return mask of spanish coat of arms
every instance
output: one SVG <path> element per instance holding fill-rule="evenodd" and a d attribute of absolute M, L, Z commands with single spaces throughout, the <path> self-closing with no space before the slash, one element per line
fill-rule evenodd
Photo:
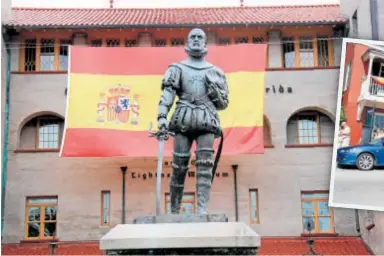
<path fill-rule="evenodd" d="M 98 113 L 97 122 L 131 123 L 129 124 L 137 125 L 139 121 L 139 94 L 131 94 L 131 90 L 128 86 L 120 85 L 121 84 L 111 87 L 104 92 L 101 92 L 99 101 L 97 105 L 97 115 Z"/>

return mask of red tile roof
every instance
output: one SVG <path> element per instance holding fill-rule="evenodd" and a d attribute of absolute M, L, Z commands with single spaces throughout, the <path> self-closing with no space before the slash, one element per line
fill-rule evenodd
<path fill-rule="evenodd" d="M 43 28 L 54 27 L 135 27 L 143 26 L 150 27 L 173 26 L 220 25 L 241 25 L 245 24 L 252 25 L 275 24 L 275 25 L 310 24 L 329 24 L 344 23 L 348 20 L 340 16 L 339 5 L 311 5 L 306 6 L 286 6 L 252 7 L 233 7 L 199 8 L 179 8 L 127 9 L 74 9 L 14 8 L 12 10 L 11 20 L 5 25 L 19 27 L 39 27 Z"/>
<path fill-rule="evenodd" d="M 360 238 L 354 237 L 335 237 L 333 238 L 314 238 L 315 242 L 314 250 L 317 255 L 371 255 L 364 243 Z M 258 255 L 304 255 L 308 253 L 308 247 L 306 244 L 306 238 L 300 238 L 262 238 L 262 244 Z M 56 255 L 102 255 L 102 252 L 100 251 L 98 242 L 67 242 L 65 243 L 60 243 L 58 248 L 54 251 Z M 2 255 L 49 255 L 48 244 L 2 244 Z"/>
<path fill-rule="evenodd" d="M 336 237 L 332 238 L 314 238 L 315 242 L 314 249 L 316 255 L 371 255 L 371 254 L 365 244 L 360 238 L 354 237 Z M 262 238 L 262 242 L 261 249 L 259 255 L 308 255 L 309 253 L 308 245 L 306 244 L 307 238 L 300 237 L 295 239 L 283 238 Z"/>

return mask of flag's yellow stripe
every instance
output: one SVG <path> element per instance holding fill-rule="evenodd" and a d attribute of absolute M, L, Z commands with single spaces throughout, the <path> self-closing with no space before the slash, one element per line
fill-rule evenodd
<path fill-rule="evenodd" d="M 70 77 L 69 103 L 67 117 L 67 128 L 89 128 L 112 129 L 137 131 L 148 130 L 149 124 L 157 125 L 157 108 L 160 97 L 160 86 L 163 76 L 159 75 L 131 76 L 103 75 L 81 74 L 71 74 Z M 239 72 L 226 74 L 229 87 L 229 107 L 225 110 L 219 112 L 222 128 L 234 127 L 242 127 L 263 126 L 264 87 L 265 72 Z M 101 98 L 100 94 L 110 95 L 107 90 L 117 84 L 127 85 L 131 90 L 130 95 L 137 94 L 140 96 L 139 101 L 140 106 L 138 124 L 134 125 L 129 122 L 125 123 L 107 122 L 97 122 L 98 117 L 97 106 Z M 107 119 L 106 109 L 102 118 Z"/>

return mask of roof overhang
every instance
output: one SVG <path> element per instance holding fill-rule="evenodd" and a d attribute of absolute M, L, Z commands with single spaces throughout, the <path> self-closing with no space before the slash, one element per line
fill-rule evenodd
<path fill-rule="evenodd" d="M 203 24 L 139 24 L 124 24 L 102 25 L 49 25 L 45 26 L 37 25 L 22 25 L 4 24 L 4 27 L 8 28 L 21 29 L 35 30 L 46 29 L 114 29 L 137 28 L 182 28 L 205 27 L 265 27 L 269 26 L 276 27 L 288 26 L 292 27 L 299 26 L 332 26 L 336 27 L 342 25 L 346 25 L 347 21 L 330 22 L 321 21 L 317 22 L 309 22 L 291 23 L 293 22 L 285 23 L 225 23 Z"/>
<path fill-rule="evenodd" d="M 384 47 L 378 46 L 370 45 L 367 47 L 369 47 L 364 53 L 361 58 L 362 58 L 363 62 L 367 61 L 367 60 L 375 58 L 379 58 L 384 60 Z"/>

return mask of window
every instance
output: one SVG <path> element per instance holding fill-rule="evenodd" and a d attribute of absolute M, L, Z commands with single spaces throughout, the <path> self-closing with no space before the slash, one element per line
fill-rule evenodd
<path fill-rule="evenodd" d="M 384 62 L 380 59 L 374 59 L 372 65 L 371 75 L 373 76 L 380 77 L 384 77 Z"/>
<path fill-rule="evenodd" d="M 34 39 L 32 40 L 27 40 L 25 41 L 24 54 L 24 62 L 22 70 L 27 71 L 35 71 L 36 69 L 36 40 Z"/>
<path fill-rule="evenodd" d="M 247 44 L 249 40 L 248 37 L 239 37 L 235 38 L 235 44 Z"/>
<path fill-rule="evenodd" d="M 61 40 L 60 43 L 59 61 L 59 69 L 62 70 L 67 70 L 68 68 L 68 45 L 72 44 L 70 40 Z"/>
<path fill-rule="evenodd" d="M 264 38 L 262 37 L 252 37 L 252 43 L 257 44 L 264 43 Z"/>
<path fill-rule="evenodd" d="M 259 205 L 258 194 L 258 190 L 256 189 L 250 189 L 249 191 L 250 209 L 250 223 L 253 224 L 258 224 L 259 222 Z"/>
<path fill-rule="evenodd" d="M 328 193 L 320 192 L 302 192 L 301 197 L 302 211 L 303 225 L 303 229 L 306 233 L 306 224 L 308 220 L 312 219 L 315 225 L 314 230 L 310 232 L 317 233 L 334 233 L 333 217 L 332 210 L 328 206 Z"/>
<path fill-rule="evenodd" d="M 294 38 L 290 37 L 291 38 L 283 38 L 282 47 L 283 47 L 283 51 L 284 67 L 286 68 L 295 67 L 296 65 L 295 47 L 294 42 Z"/>
<path fill-rule="evenodd" d="M 40 70 L 43 71 L 53 71 L 55 68 L 55 49 L 54 44 L 55 40 L 53 39 L 41 39 L 40 48 Z"/>
<path fill-rule="evenodd" d="M 344 80 L 344 91 L 345 91 L 349 88 L 350 84 L 351 77 L 352 61 L 350 61 L 347 66 L 346 69 Z"/>
<path fill-rule="evenodd" d="M 60 118 L 50 115 L 45 115 L 34 118 L 26 123 L 21 130 L 19 144 L 19 149 L 45 150 L 58 150 L 60 146 L 64 125 L 64 121 Z"/>
<path fill-rule="evenodd" d="M 230 39 L 228 38 L 219 38 L 218 41 L 218 45 L 229 45 L 230 43 Z"/>
<path fill-rule="evenodd" d="M 163 39 L 155 39 L 155 47 L 165 47 L 167 45 L 167 41 L 164 37 Z"/>
<path fill-rule="evenodd" d="M 118 39 L 107 39 L 106 42 L 106 46 L 109 47 L 119 47 L 120 45 L 120 40 Z"/>
<path fill-rule="evenodd" d="M 332 41 L 326 36 L 311 37 L 309 36 L 303 36 L 299 37 L 282 37 L 282 50 L 283 68 L 297 68 L 320 67 L 324 67 L 333 66 L 333 48 Z"/>
<path fill-rule="evenodd" d="M 110 223 L 110 191 L 102 191 L 101 194 L 101 225 L 106 225 L 107 227 Z"/>
<path fill-rule="evenodd" d="M 171 46 L 183 46 L 184 44 L 184 39 L 182 38 L 172 38 L 171 41 Z"/>
<path fill-rule="evenodd" d="M 61 70 L 63 71 L 67 70 L 68 64 L 68 47 L 71 43 L 71 40 L 52 38 L 42 38 L 40 39 L 31 39 L 25 40 L 22 46 L 20 52 L 20 71 L 24 72 L 43 71 L 57 71 Z"/>
<path fill-rule="evenodd" d="M 329 66 L 329 55 L 328 38 L 326 37 L 318 37 L 317 40 L 317 44 L 318 62 L 318 66 L 322 66 L 324 67 Z"/>
<path fill-rule="evenodd" d="M 135 39 L 130 39 L 128 40 L 129 39 L 125 40 L 125 47 L 133 47 L 137 46 L 137 40 Z"/>
<path fill-rule="evenodd" d="M 367 113 L 367 116 L 365 124 L 366 125 L 375 129 L 384 129 L 384 114 L 382 113 Z M 373 122 L 373 126 L 372 124 Z"/>
<path fill-rule="evenodd" d="M 300 144 L 304 145 L 319 144 L 333 144 L 334 128 L 334 124 L 332 120 L 327 116 L 317 111 L 302 111 L 292 116 L 288 121 L 287 128 L 287 143 L 290 145 Z"/>
<path fill-rule="evenodd" d="M 182 214 L 190 215 L 194 215 L 195 213 L 195 193 L 184 193 L 182 200 L 182 202 L 180 212 Z M 170 214 L 171 213 L 171 209 L 170 194 L 168 193 L 165 194 L 166 204 L 166 210 L 167 214 Z"/>
<path fill-rule="evenodd" d="M 26 201 L 26 208 L 25 231 L 25 240 L 40 239 L 52 239 L 56 236 L 57 218 L 57 204 L 58 202 L 57 197 L 28 197 Z"/>
<path fill-rule="evenodd" d="M 299 44 L 300 48 L 299 53 L 300 63 L 300 67 L 313 67 L 314 65 L 314 58 L 313 39 L 310 37 L 300 37 L 300 42 Z"/>
<path fill-rule="evenodd" d="M 384 63 L 380 63 L 379 77 L 384 77 Z"/>
<path fill-rule="evenodd" d="M 102 39 L 94 39 L 96 40 L 91 40 L 91 47 L 102 47 L 103 42 Z"/>
<path fill-rule="evenodd" d="M 264 116 L 263 119 L 263 128 L 264 144 L 266 146 L 271 146 L 272 144 L 270 123 L 266 116 Z"/>

